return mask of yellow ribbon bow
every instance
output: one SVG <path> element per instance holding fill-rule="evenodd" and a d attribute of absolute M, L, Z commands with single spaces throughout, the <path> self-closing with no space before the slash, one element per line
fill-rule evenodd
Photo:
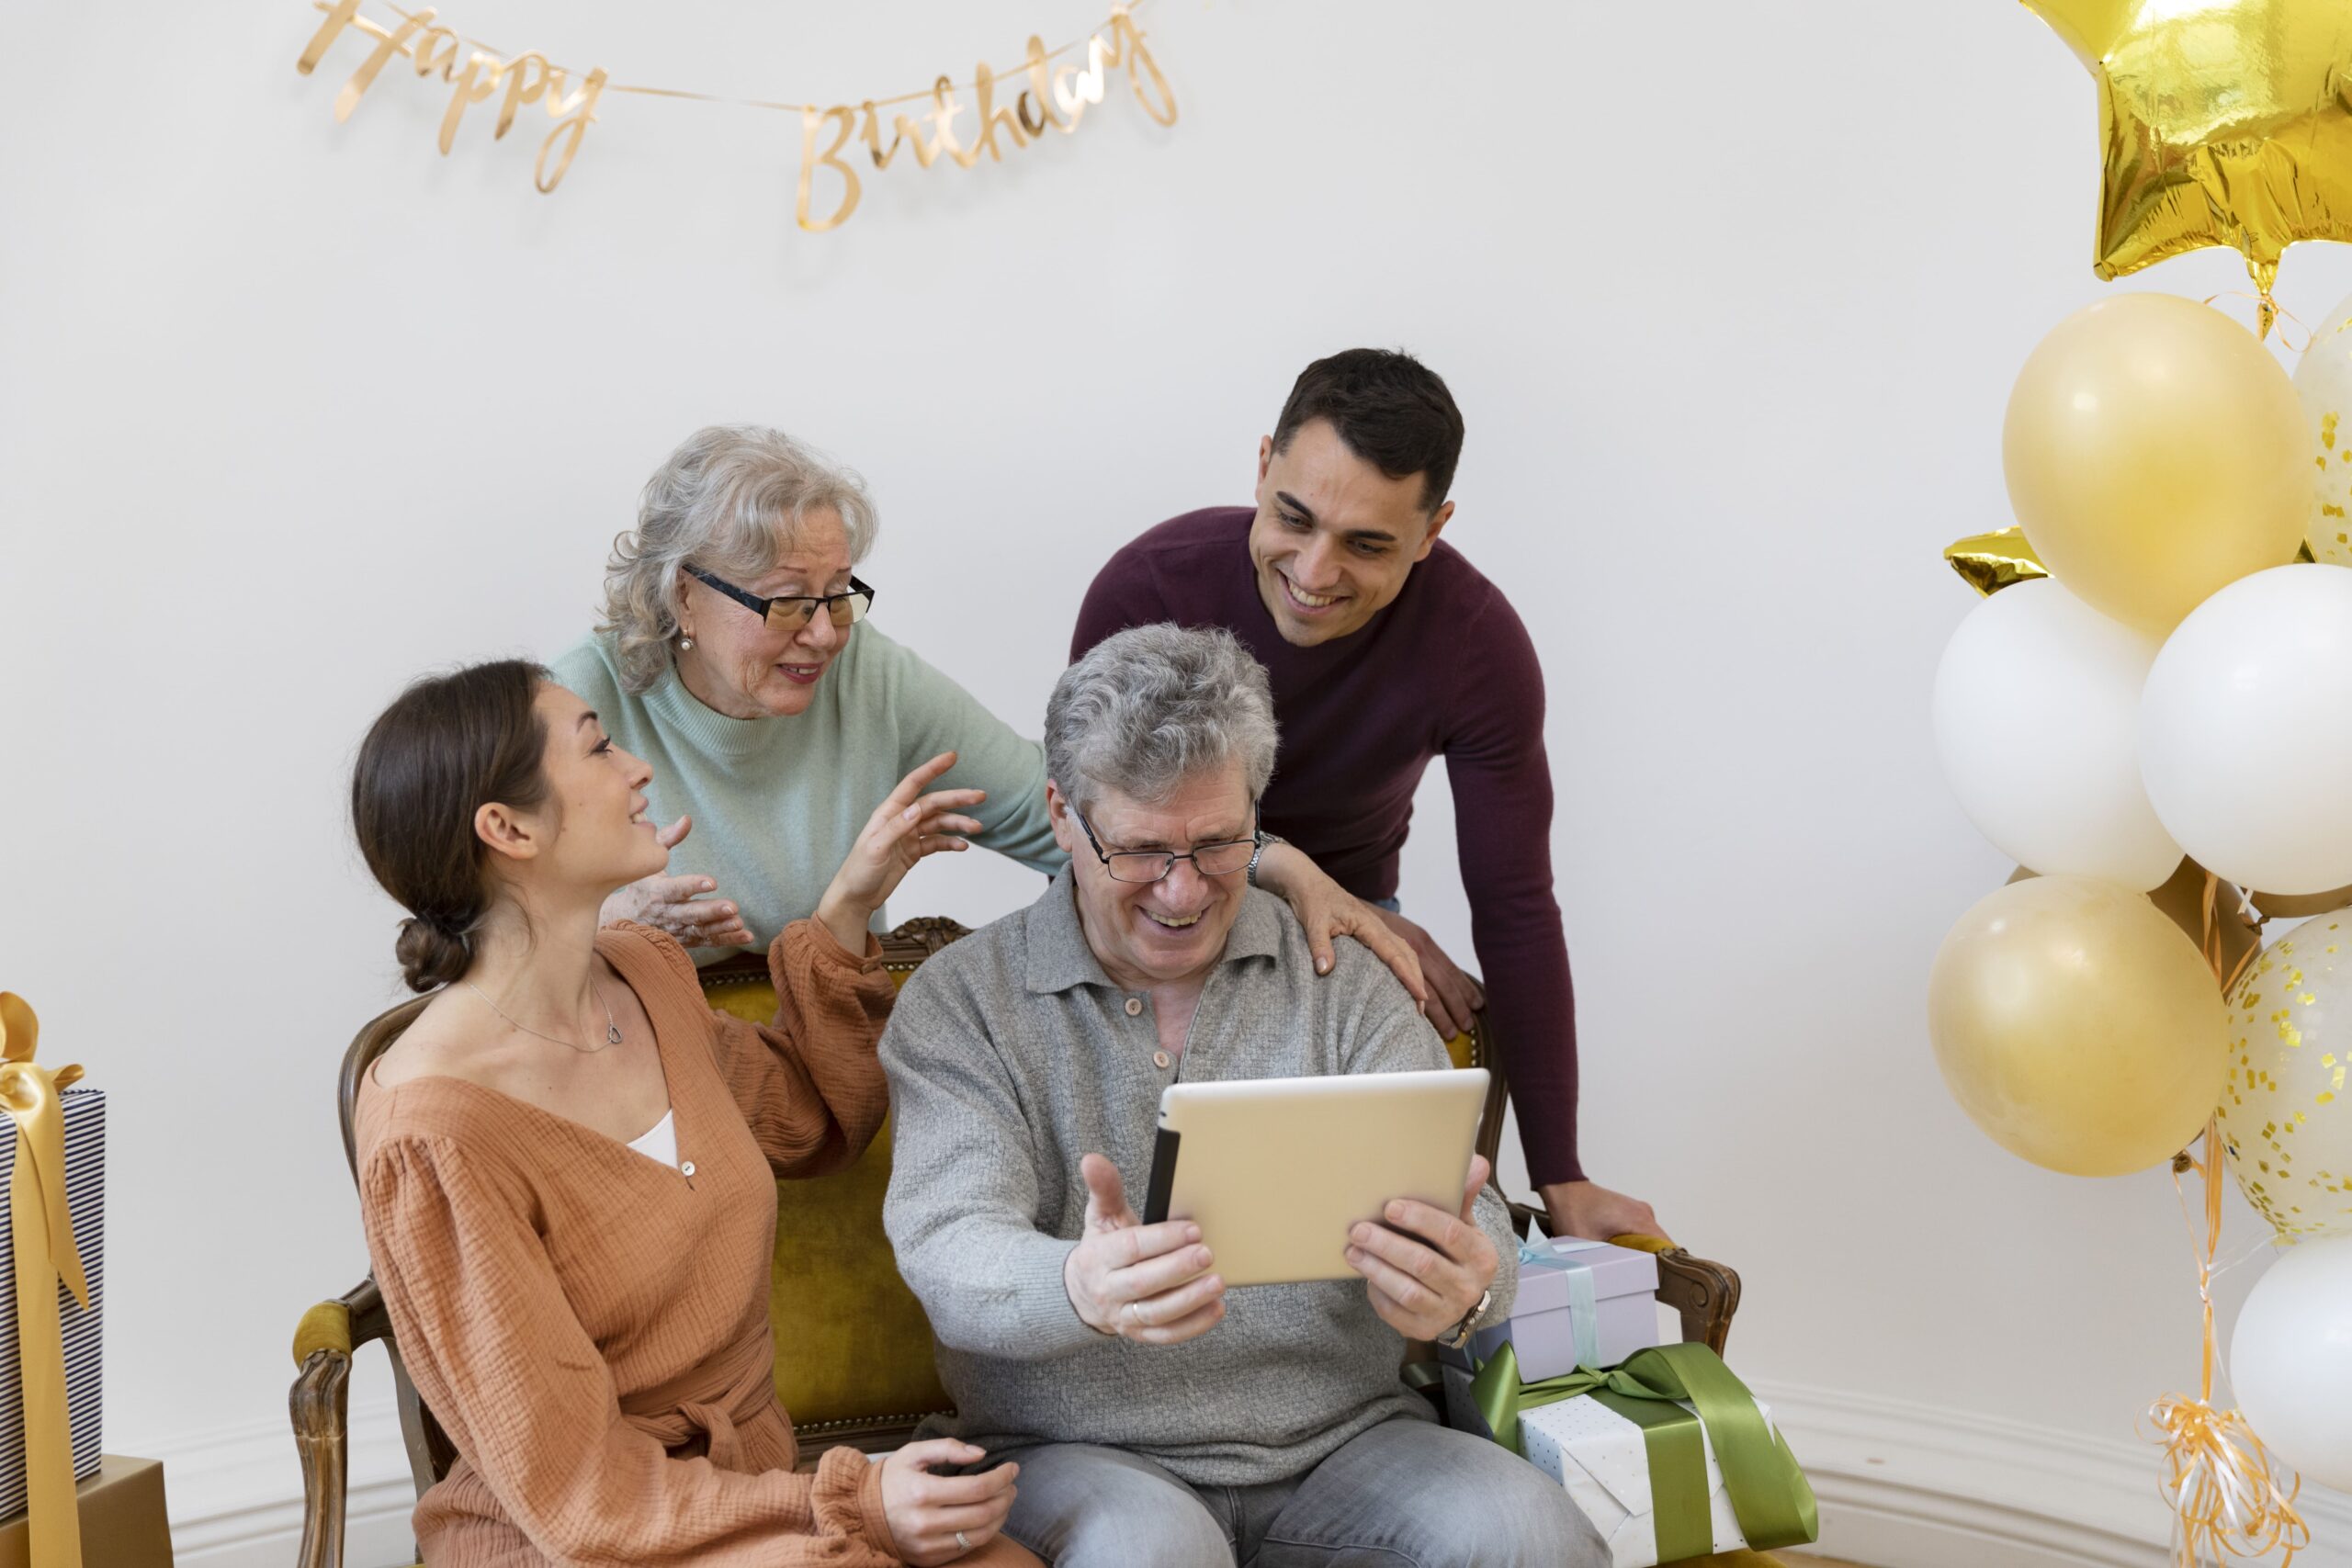
<path fill-rule="evenodd" d="M 31 1568 L 81 1568 L 82 1557 L 58 1296 L 53 1282 L 61 1278 L 83 1309 L 89 1308 L 89 1292 L 68 1208 L 65 1180 L 64 1120 L 61 1091 L 82 1078 L 78 1064 L 51 1071 L 33 1063 L 40 1028 L 32 1008 L 15 993 L 0 992 L 0 1105 L 16 1122 L 17 1140 L 9 1197 L 23 1403 Z"/>

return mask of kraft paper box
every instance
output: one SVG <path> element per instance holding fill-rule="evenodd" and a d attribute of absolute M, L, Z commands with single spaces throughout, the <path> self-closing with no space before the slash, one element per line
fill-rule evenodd
<path fill-rule="evenodd" d="M 1598 1242 L 1559 1238 L 1521 1246 L 1516 1300 L 1510 1319 L 1477 1332 L 1464 1350 L 1439 1349 L 1440 1359 L 1449 1366 L 1466 1370 L 1484 1363 L 1507 1341 L 1513 1346 L 1522 1377 L 1531 1382 L 1566 1373 L 1578 1366 L 1615 1367 L 1635 1352 L 1660 1343 L 1655 1299 L 1658 1275 L 1654 1255 Z"/>
<path fill-rule="evenodd" d="M 68 1209 L 90 1293 L 89 1309 L 81 1308 L 61 1281 L 52 1278 L 47 1287 L 58 1291 L 74 1475 L 78 1482 L 96 1473 L 101 1461 L 101 1375 L 105 1186 L 106 1101 L 103 1090 L 74 1086 L 62 1092 Z M 21 1514 L 27 1505 L 27 1470 L 10 1191 L 19 1141 L 12 1124 L 0 1123 L 0 1518 Z"/>
<path fill-rule="evenodd" d="M 77 1487 L 84 1568 L 172 1568 L 174 1561 L 167 1517 L 163 1465 L 159 1461 L 108 1455 L 97 1472 Z M 0 1568 L 28 1568 L 30 1561 L 28 1517 L 21 1512 L 0 1522 Z"/>

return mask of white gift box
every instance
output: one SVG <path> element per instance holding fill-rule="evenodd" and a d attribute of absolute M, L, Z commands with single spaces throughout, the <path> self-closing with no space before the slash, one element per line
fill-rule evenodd
<path fill-rule="evenodd" d="M 48 1282 L 58 1293 L 74 1476 L 79 1482 L 96 1472 L 101 1462 L 102 1308 L 103 1303 L 106 1122 L 104 1090 L 76 1087 L 62 1090 L 67 1204 L 89 1292 L 90 1306 L 85 1311 L 59 1279 Z M 10 1197 L 19 1141 L 14 1123 L 0 1120 L 0 1518 L 21 1513 L 27 1506 L 27 1466 Z"/>
<path fill-rule="evenodd" d="M 1651 1568 L 1657 1561 L 1651 1481 L 1643 1427 L 1585 1395 L 1520 1412 L 1521 1446 L 1527 1459 L 1560 1483 L 1610 1547 L 1613 1568 Z M 1736 1551 L 1747 1544 L 1714 1454 L 1713 1441 L 1702 1428 L 1714 1551 Z M 1487 1432 L 1471 1399 L 1471 1376 L 1451 1366 L 1442 1372 L 1449 1426 L 1473 1432 Z M 1755 1402 L 1770 1425 L 1770 1410 L 1761 1400 Z"/>

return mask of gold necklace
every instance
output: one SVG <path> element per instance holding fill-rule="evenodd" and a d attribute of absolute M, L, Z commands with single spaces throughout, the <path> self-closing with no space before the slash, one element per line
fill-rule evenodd
<path fill-rule="evenodd" d="M 583 1047 L 569 1040 L 545 1033 L 522 1023 L 506 1013 L 471 981 L 461 982 L 504 1021 L 516 1030 L 567 1047 L 577 1054 L 588 1055 L 600 1054 L 605 1049 L 623 1043 L 623 1037 L 608 1004 L 592 980 L 592 990 L 606 1012 L 608 1024 L 605 1046 Z"/>

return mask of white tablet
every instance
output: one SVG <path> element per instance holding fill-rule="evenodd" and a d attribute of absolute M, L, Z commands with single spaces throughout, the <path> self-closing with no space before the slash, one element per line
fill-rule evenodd
<path fill-rule="evenodd" d="M 1489 1079 L 1484 1068 L 1172 1084 L 1162 1094 L 1155 1158 L 1145 1205 L 1145 1223 L 1183 1218 L 1196 1222 L 1227 1287 L 1358 1277 L 1343 1257 L 1350 1231 L 1359 1221 L 1378 1221 L 1389 1200 L 1416 1199 L 1452 1213 L 1459 1212 Z"/>

